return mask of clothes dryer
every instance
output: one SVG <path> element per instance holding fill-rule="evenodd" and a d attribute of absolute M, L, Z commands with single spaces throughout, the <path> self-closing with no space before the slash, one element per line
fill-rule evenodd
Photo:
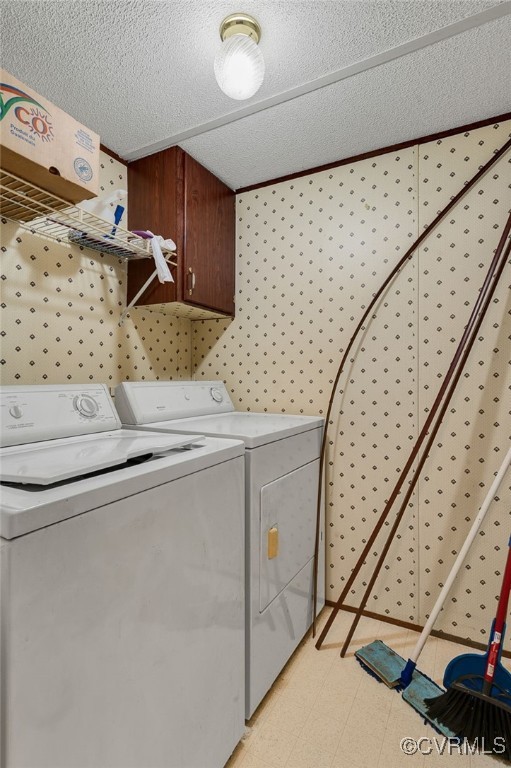
<path fill-rule="evenodd" d="M 246 483 L 245 497 L 246 533 L 246 719 L 250 718 L 312 623 L 314 541 L 323 419 L 315 416 L 245 412 L 236 411 L 223 381 L 172 381 L 168 382 L 124 382 L 115 389 L 115 402 L 123 424 L 138 429 L 144 428 L 163 433 L 191 433 L 198 431 L 202 434 L 240 439 L 245 443 Z M 324 605 L 324 523 L 322 518 L 320 538 L 318 610 Z"/>

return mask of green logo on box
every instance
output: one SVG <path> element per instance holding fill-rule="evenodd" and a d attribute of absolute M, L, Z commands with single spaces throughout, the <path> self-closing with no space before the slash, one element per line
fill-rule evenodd
<path fill-rule="evenodd" d="M 0 83 L 0 122 L 12 110 L 16 119 L 24 129 L 34 136 L 38 136 L 43 141 L 51 141 L 53 138 L 53 128 L 49 118 L 49 113 L 41 104 L 17 87 L 4 83 Z M 7 100 L 4 100 L 4 94 L 7 94 Z"/>

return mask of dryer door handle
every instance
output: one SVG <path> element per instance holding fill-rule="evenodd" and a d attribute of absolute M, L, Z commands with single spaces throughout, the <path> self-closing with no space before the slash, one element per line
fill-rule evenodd
<path fill-rule="evenodd" d="M 273 559 L 278 556 L 279 544 L 279 534 L 277 526 L 274 526 L 268 530 L 267 539 L 267 555 L 268 559 Z"/>

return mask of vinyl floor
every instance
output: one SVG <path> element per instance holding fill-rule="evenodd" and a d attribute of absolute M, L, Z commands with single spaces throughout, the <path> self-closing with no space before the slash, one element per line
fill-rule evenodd
<path fill-rule="evenodd" d="M 459 748 L 447 742 L 430 726 L 395 692 L 366 673 L 354 658 L 354 651 L 378 637 L 406 659 L 417 640 L 417 633 L 372 619 L 362 617 L 346 658 L 341 659 L 339 653 L 352 618 L 351 614 L 340 611 L 320 651 L 315 649 L 315 643 L 310 634 L 304 639 L 247 725 L 245 735 L 228 762 L 225 768 L 402 768 L 452 768 L 498 768 L 509 764 L 488 754 L 471 754 L 470 745 Z M 419 660 L 418 668 L 440 684 L 445 667 L 451 658 L 469 650 L 464 646 L 430 637 Z M 323 626 L 331 609 L 325 608 L 319 619 L 319 628 Z M 406 754 L 401 745 L 403 739 L 412 739 L 407 743 L 410 754 Z"/>

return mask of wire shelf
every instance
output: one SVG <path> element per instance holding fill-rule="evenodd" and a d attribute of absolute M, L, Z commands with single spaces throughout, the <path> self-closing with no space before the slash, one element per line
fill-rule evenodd
<path fill-rule="evenodd" d="M 60 242 L 71 242 L 90 249 L 114 255 L 123 259 L 136 259 L 152 257 L 151 242 L 145 239 L 94 215 L 4 170 L 0 170 L 0 214 L 4 217 L 15 221 L 23 228 L 35 234 Z M 162 248 L 165 257 L 170 266 L 176 266 L 176 262 L 170 259 L 175 253 Z"/>

